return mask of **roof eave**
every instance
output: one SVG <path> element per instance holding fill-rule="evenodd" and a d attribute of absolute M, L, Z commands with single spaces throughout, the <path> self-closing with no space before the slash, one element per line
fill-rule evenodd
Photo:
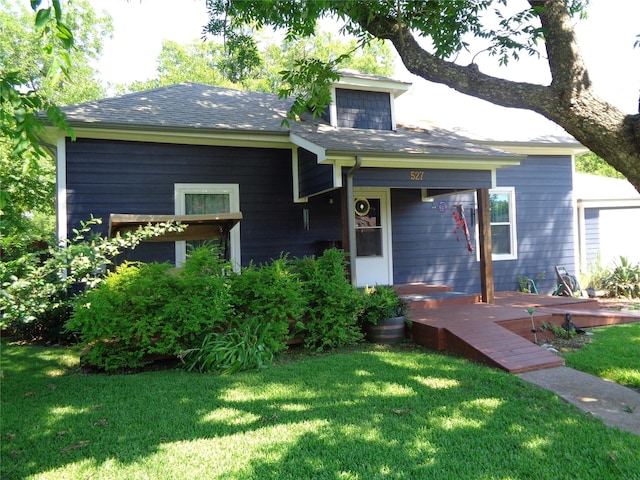
<path fill-rule="evenodd" d="M 240 130 L 205 128 L 154 127 L 111 124 L 102 123 L 93 125 L 85 123 L 80 123 L 69 122 L 76 138 L 128 141 L 140 141 L 156 143 L 167 143 L 201 145 L 232 146 L 245 146 L 289 149 L 293 146 L 289 140 L 289 132 L 283 128 L 281 132 L 249 129 Z M 68 136 L 66 132 L 55 127 L 50 126 L 45 128 L 42 138 L 49 143 L 54 143 L 58 138 Z"/>
<path fill-rule="evenodd" d="M 576 155 L 588 152 L 589 150 L 578 142 L 572 141 L 557 141 L 541 139 L 540 140 L 522 141 L 497 141 L 473 140 L 476 144 L 499 149 L 512 153 L 527 155 Z"/>
<path fill-rule="evenodd" d="M 438 154 L 411 153 L 401 152 L 393 154 L 384 152 L 327 151 L 327 159 L 324 163 L 332 163 L 343 166 L 352 166 L 356 156 L 361 157 L 362 167 L 395 168 L 419 168 L 442 169 L 488 170 L 518 166 L 524 158 L 523 156 L 491 155 Z"/>

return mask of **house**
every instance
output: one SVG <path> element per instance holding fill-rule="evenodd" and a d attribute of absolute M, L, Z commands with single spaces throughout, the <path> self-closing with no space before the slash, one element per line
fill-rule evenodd
<path fill-rule="evenodd" d="M 55 154 L 58 174 L 57 192 L 58 232 L 61 240 L 91 215 L 103 218 L 102 234 L 109 234 L 108 220 L 112 214 L 159 215 L 186 215 L 242 212 L 242 221 L 231 229 L 229 255 L 236 265 L 260 264 L 287 252 L 292 257 L 319 254 L 331 245 L 357 251 L 351 264 L 352 277 L 357 286 L 419 282 L 449 285 L 456 291 L 478 293 L 482 286 L 481 252 L 492 244 L 492 273 L 495 290 L 517 290 L 519 274 L 534 277 L 547 273 L 538 290 L 551 292 L 555 284 L 553 265 L 564 264 L 570 271 L 576 269 L 576 228 L 572 182 L 574 153 L 584 150 L 571 138 L 517 142 L 476 142 L 446 130 L 402 126 L 396 117 L 395 100 L 410 88 L 408 83 L 376 76 L 345 72 L 332 89 L 333 101 L 322 118 L 308 118 L 282 125 L 291 102 L 270 94 L 234 90 L 193 83 L 185 83 L 63 108 L 77 138 L 74 142 L 62 132 L 49 127 L 45 135 Z M 185 257 L 185 241 L 146 243 L 128 255 L 132 260 L 182 262 Z M 490 218 L 491 242 L 485 241 L 478 222 Z M 491 212 L 478 207 L 483 195 L 490 199 Z"/>
<path fill-rule="evenodd" d="M 640 194 L 626 179 L 618 179 L 580 173 L 575 173 L 575 195 L 577 207 L 580 271 L 586 272 L 595 267 L 610 267 L 623 256 L 635 264 L 640 262 L 640 250 L 638 246 L 638 236 L 640 221 Z"/>

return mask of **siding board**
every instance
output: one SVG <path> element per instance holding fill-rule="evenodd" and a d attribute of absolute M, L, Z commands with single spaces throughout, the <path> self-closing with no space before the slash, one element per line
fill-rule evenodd
<path fill-rule="evenodd" d="M 555 286 L 554 265 L 563 265 L 571 272 L 575 272 L 574 247 L 575 238 L 573 216 L 571 159 L 567 156 L 549 157 L 529 156 L 520 166 L 497 170 L 497 186 L 515 186 L 518 251 L 518 259 L 493 261 L 495 290 L 514 290 L 518 288 L 517 275 L 525 275 L 535 278 L 544 271 L 546 277 L 537 283 L 540 293 L 550 293 Z M 474 217 L 470 214 L 475 208 L 475 196 L 470 193 L 462 193 L 438 198 L 435 202 L 421 202 L 419 190 L 392 189 L 392 206 L 394 261 L 394 283 L 420 281 L 447 284 L 456 290 L 474 293 L 480 291 L 479 276 L 479 264 L 476 253 L 470 254 L 466 248 L 466 241 L 462 236 L 453 234 L 455 226 L 451 213 L 452 206 L 457 203 L 463 204 L 475 248 L 476 236 Z M 446 213 L 440 213 L 437 207 L 442 200 L 447 204 Z"/>
<path fill-rule="evenodd" d="M 109 213 L 174 214 L 174 183 L 237 183 L 240 187 L 240 208 L 243 213 L 243 220 L 240 225 L 241 237 L 242 263 L 246 265 L 251 261 L 262 263 L 279 256 L 282 251 L 295 256 L 316 254 L 318 241 L 336 237 L 335 224 L 340 228 L 341 220 L 339 208 L 327 209 L 322 201 L 294 205 L 290 150 L 240 148 L 102 141 L 82 140 L 67 143 L 67 191 L 69 235 L 83 221 L 92 216 L 103 218 L 103 225 L 97 229 L 103 234 L 107 233 Z M 126 258 L 136 260 L 174 261 L 174 244 L 142 244 L 132 252 L 127 252 Z M 309 208 L 312 228 L 308 231 L 303 231 L 302 208 Z"/>

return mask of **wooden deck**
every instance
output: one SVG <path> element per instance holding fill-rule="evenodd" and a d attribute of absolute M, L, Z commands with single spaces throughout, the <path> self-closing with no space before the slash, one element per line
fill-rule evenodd
<path fill-rule="evenodd" d="M 451 292 L 445 287 L 420 284 L 398 285 L 396 291 L 410 302 L 412 325 L 408 333 L 413 342 L 435 349 L 449 351 L 505 370 L 512 373 L 516 373 L 564 365 L 564 360 L 535 344 L 530 317 L 526 310 L 534 307 L 534 321 L 539 342 L 552 334 L 539 331 L 543 323 L 553 323 L 560 326 L 565 322 L 565 314 L 570 313 L 574 324 L 582 328 L 640 321 L 640 314 L 611 312 L 602 310 L 597 300 L 547 296 L 513 292 L 496 292 L 494 304 L 480 303 L 478 295 L 468 295 Z"/>

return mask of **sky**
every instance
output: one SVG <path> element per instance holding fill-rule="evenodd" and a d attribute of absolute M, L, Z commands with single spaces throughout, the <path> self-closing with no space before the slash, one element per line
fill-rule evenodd
<path fill-rule="evenodd" d="M 199 39 L 207 17 L 204 0 L 90 0 L 97 12 L 106 11 L 113 17 L 114 32 L 113 39 L 105 42 L 104 53 L 97 67 L 104 82 L 113 85 L 155 77 L 156 61 L 163 39 L 184 43 Z M 633 48 L 636 34 L 640 34 L 640 0 L 591 0 L 587 19 L 576 22 L 576 32 L 581 51 L 596 91 L 602 98 L 628 113 L 637 113 L 640 88 L 640 48 Z M 397 100 L 397 118 L 411 124 L 419 122 L 472 132 L 479 136 L 496 137 L 496 131 L 508 137 L 514 130 L 533 138 L 539 135 L 562 135 L 563 131 L 535 113 L 494 106 L 486 102 L 461 94 L 445 86 L 433 84 L 411 74 L 399 63 L 394 78 L 414 83 L 412 89 Z M 547 83 L 549 78 L 547 63 L 526 57 L 506 67 L 497 67 L 495 60 L 481 56 L 476 60 L 483 72 L 509 79 L 537 83 Z M 524 5 L 524 0 L 509 0 L 511 4 Z"/>

